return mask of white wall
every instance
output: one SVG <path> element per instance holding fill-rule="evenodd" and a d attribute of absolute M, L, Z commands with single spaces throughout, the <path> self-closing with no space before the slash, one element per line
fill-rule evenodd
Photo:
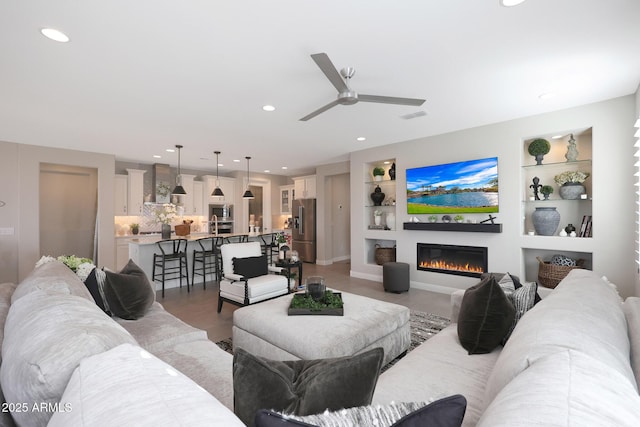
<path fill-rule="evenodd" d="M 633 95 L 608 101 L 526 118 L 355 152 L 351 156 L 351 170 L 352 214 L 351 229 L 352 275 L 377 280 L 381 278 L 381 267 L 366 262 L 365 234 L 367 213 L 363 205 L 365 188 L 362 177 L 368 172 L 363 169 L 366 163 L 391 158 L 396 158 L 397 204 L 397 232 L 388 232 L 397 242 L 397 260 L 411 264 L 411 286 L 443 291 L 466 288 L 476 283 L 477 279 L 416 270 L 416 242 L 422 242 L 483 246 L 489 247 L 489 270 L 515 273 L 523 276 L 522 248 L 526 245 L 521 229 L 521 171 L 520 164 L 524 140 L 533 136 L 557 133 L 575 129 L 593 128 L 593 198 L 594 236 L 589 243 L 585 241 L 585 252 L 593 252 L 593 268 L 618 285 L 622 295 L 632 295 L 635 291 L 636 267 L 634 249 L 635 212 L 634 187 L 633 131 L 635 100 Z M 406 213 L 406 168 L 481 158 L 499 156 L 500 211 L 496 222 L 503 223 L 503 232 L 499 234 L 421 231 L 405 231 L 401 224 L 410 218 Z"/>

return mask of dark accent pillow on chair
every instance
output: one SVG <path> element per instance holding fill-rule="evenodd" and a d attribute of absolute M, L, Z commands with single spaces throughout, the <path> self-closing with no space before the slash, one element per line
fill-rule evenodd
<path fill-rule="evenodd" d="M 499 345 L 510 330 L 515 317 L 515 308 L 497 282 L 495 276 L 490 276 L 472 287 L 466 290 L 462 300 L 458 319 L 458 335 L 461 345 L 471 354 L 478 354 L 489 353 Z"/>
<path fill-rule="evenodd" d="M 310 415 L 325 411 L 366 405 L 370 404 L 382 364 L 384 353 L 383 348 L 376 348 L 354 356 L 313 360 L 275 361 L 255 356 L 239 348 L 235 350 L 233 365 L 234 412 L 248 427 L 253 425 L 258 409 L 271 409 L 297 415 Z"/>
<path fill-rule="evenodd" d="M 233 263 L 234 273 L 241 275 L 247 279 L 265 275 L 268 274 L 268 264 L 266 255 L 257 256 L 240 258 L 233 257 Z"/>
<path fill-rule="evenodd" d="M 375 405 L 345 409 L 308 416 L 294 416 L 267 410 L 260 410 L 256 416 L 255 427 L 306 427 L 310 426 L 319 427 L 331 426 L 336 427 L 368 426 L 387 427 L 421 427 L 426 426 L 449 427 L 460 427 L 466 411 L 467 400 L 461 395 L 454 395 L 440 399 L 429 404 L 422 402 L 391 403 L 386 405 Z"/>
<path fill-rule="evenodd" d="M 105 298 L 112 313 L 116 316 L 124 319 L 135 320 L 144 316 L 148 311 L 155 300 L 155 291 L 143 270 L 139 267 L 130 259 L 128 263 L 119 273 L 109 271 L 105 271 L 106 275 L 104 290 Z"/>

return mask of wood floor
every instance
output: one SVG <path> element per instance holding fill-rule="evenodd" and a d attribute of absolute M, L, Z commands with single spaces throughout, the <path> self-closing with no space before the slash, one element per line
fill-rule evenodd
<path fill-rule="evenodd" d="M 416 289 L 400 294 L 384 292 L 382 283 L 349 277 L 350 263 L 346 261 L 326 266 L 304 263 L 303 268 L 303 279 L 311 275 L 318 275 L 323 276 L 328 287 L 406 306 L 411 309 L 430 313 L 450 318 L 450 295 L 437 293 Z M 232 319 L 233 312 L 239 307 L 226 303 L 224 304 L 221 313 L 217 313 L 217 297 L 218 287 L 215 282 L 208 282 L 205 290 L 202 285 L 198 284 L 188 293 L 185 287 L 166 290 L 164 298 L 157 292 L 157 301 L 161 303 L 166 310 L 190 325 L 207 331 L 210 340 L 217 341 L 231 337 Z"/>

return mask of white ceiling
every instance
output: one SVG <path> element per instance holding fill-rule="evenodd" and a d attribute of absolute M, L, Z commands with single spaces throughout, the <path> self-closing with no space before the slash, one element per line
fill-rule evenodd
<path fill-rule="evenodd" d="M 634 93 L 640 81 L 640 0 L 529 0 L 517 7 L 505 8 L 496 0 L 325 0 L 321 1 L 299 0 L 107 0 L 1 0 L 0 5 L 0 140 L 115 154 L 118 160 L 177 165 L 177 156 L 164 150 L 182 143 L 182 168 L 215 170 L 213 150 L 221 150 L 221 172 L 246 168 L 245 156 L 252 156 L 251 171 L 270 169 L 272 174 L 295 175 L 312 170 L 313 166 L 347 160 L 349 152 L 580 105 Z M 334 108 L 305 123 L 298 119 L 335 99 L 336 91 L 309 55 L 325 51 L 338 69 L 349 66 L 357 69 L 351 85 L 354 90 L 368 94 L 427 99 L 421 107 L 364 103 Z M 65 44 L 47 40 L 38 31 L 45 26 L 63 30 L 72 40 Z M 408 120 L 399 117 L 422 110 L 429 115 Z M 556 92 L 553 99 L 538 99 L 544 92 Z M 263 112 L 262 105 L 274 104 L 275 112 Z"/>

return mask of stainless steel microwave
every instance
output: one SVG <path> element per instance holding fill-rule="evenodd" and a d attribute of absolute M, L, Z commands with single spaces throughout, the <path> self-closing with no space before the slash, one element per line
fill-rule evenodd
<path fill-rule="evenodd" d="M 233 206 L 230 204 L 209 204 L 209 217 L 212 222 L 215 214 L 218 221 L 233 220 Z"/>

